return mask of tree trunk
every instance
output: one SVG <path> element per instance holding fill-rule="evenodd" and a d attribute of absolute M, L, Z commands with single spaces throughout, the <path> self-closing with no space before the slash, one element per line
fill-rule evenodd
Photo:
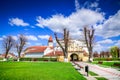
<path fill-rule="evenodd" d="M 3 60 L 3 61 L 7 61 L 8 49 L 5 54 L 5 56 Z"/>
<path fill-rule="evenodd" d="M 18 58 L 17 60 L 19 63 L 20 59 L 20 58 Z"/>
<path fill-rule="evenodd" d="M 19 63 L 20 59 L 20 53 L 18 53 L 18 58 L 17 60 Z"/>
<path fill-rule="evenodd" d="M 68 62 L 68 58 L 65 57 L 64 60 L 64 62 Z"/>
<path fill-rule="evenodd" d="M 68 56 L 66 52 L 65 53 L 64 58 L 64 62 L 68 62 Z"/>
<path fill-rule="evenodd" d="M 92 50 L 93 49 L 89 49 L 89 62 L 92 62 L 93 61 Z"/>

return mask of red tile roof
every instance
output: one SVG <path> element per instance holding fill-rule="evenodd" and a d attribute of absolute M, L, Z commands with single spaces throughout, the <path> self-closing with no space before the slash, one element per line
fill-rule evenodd
<path fill-rule="evenodd" d="M 54 52 L 55 51 L 51 52 L 45 55 L 46 56 L 63 56 L 63 52 L 61 51 L 56 51 Z"/>
<path fill-rule="evenodd" d="M 33 47 L 28 47 L 25 51 L 25 53 L 33 53 L 44 52 L 44 50 L 48 47 L 46 46 L 31 46 Z"/>
<path fill-rule="evenodd" d="M 52 36 L 50 36 L 48 41 L 51 42 L 53 42 Z"/>

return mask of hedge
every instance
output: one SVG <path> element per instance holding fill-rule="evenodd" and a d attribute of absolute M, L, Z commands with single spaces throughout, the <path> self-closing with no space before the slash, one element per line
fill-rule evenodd
<path fill-rule="evenodd" d="M 120 61 L 120 58 L 94 58 L 93 61 Z"/>
<path fill-rule="evenodd" d="M 57 61 L 57 58 L 20 58 L 20 61 Z"/>

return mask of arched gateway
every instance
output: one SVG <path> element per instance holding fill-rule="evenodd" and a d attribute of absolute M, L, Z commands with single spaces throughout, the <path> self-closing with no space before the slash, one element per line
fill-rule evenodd
<path fill-rule="evenodd" d="M 79 59 L 77 54 L 74 53 L 70 55 L 70 61 L 78 61 Z"/>

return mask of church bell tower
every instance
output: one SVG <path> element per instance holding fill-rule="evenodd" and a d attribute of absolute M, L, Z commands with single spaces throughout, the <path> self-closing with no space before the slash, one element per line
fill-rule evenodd
<path fill-rule="evenodd" d="M 50 36 L 48 41 L 48 45 L 49 47 L 53 47 L 53 41 L 52 36 Z"/>

